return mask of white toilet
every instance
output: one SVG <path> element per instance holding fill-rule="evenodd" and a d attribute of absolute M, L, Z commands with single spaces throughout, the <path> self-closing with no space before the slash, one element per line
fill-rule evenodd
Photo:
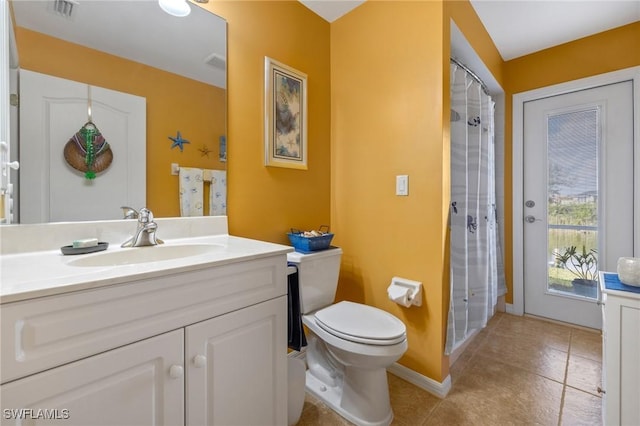
<path fill-rule="evenodd" d="M 333 304 L 337 286 L 342 250 L 338 247 L 307 254 L 295 252 L 287 254 L 289 262 L 296 264 L 299 274 L 300 300 L 303 323 L 311 333 L 307 335 L 308 345 L 306 353 L 307 368 L 306 377 L 306 389 L 345 418 L 358 425 L 389 425 L 393 418 L 387 383 L 386 368 L 400 358 L 407 349 L 406 328 L 403 322 L 391 314 L 374 307 L 346 301 Z"/>

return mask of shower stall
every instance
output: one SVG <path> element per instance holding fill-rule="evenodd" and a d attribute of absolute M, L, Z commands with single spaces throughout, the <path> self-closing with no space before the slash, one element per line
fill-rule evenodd
<path fill-rule="evenodd" d="M 462 64 L 452 59 L 450 64 L 451 116 L 450 137 L 451 145 L 450 266 L 450 302 L 445 353 L 449 355 L 477 330 L 483 328 L 494 313 L 498 298 L 506 292 L 498 232 L 496 201 L 494 115 L 495 104 L 482 81 L 470 70 Z"/>

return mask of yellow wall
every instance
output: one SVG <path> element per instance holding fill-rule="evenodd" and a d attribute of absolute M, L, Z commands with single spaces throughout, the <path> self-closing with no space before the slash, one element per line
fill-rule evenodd
<path fill-rule="evenodd" d="M 500 80 L 502 60 L 469 3 L 429 2 L 381 2 L 369 1 L 334 23 L 331 28 L 332 94 L 332 224 L 337 233 L 337 242 L 345 251 L 341 273 L 338 298 L 359 301 L 382 308 L 400 317 L 408 326 L 409 349 L 400 363 L 440 382 L 448 373 L 448 362 L 443 356 L 448 304 L 448 278 L 449 130 L 449 109 L 449 19 L 453 18 Z M 405 309 L 387 300 L 385 289 L 394 274 L 421 281 L 425 288 L 425 306 Z M 396 174 L 410 174 L 409 197 L 394 196 Z M 395 31 L 380 31 L 392 21 Z"/>
<path fill-rule="evenodd" d="M 640 21 L 627 25 L 544 50 L 505 62 L 505 69 L 507 88 L 510 93 L 516 93 L 617 70 L 640 65 Z"/>
<path fill-rule="evenodd" d="M 490 71 L 498 83 L 504 87 L 504 62 L 500 54 L 469 1 L 453 0 L 447 0 L 444 2 L 445 22 L 447 25 L 449 21 L 448 17 L 454 21 L 474 50 Z"/>
<path fill-rule="evenodd" d="M 157 217 L 170 216 L 179 216 L 178 177 L 170 174 L 170 163 L 177 163 L 184 166 L 217 169 L 225 169 L 225 164 L 218 161 L 218 140 L 220 135 L 224 135 L 226 118 L 224 114 L 225 90 L 141 64 L 18 27 L 16 33 L 21 68 L 140 96 L 146 97 L 147 121 L 147 205 Z M 183 153 L 177 148 L 170 149 L 172 142 L 168 137 L 175 137 L 178 130 L 191 144 L 186 144 Z M 118 141 L 109 140 L 108 135 L 104 135 L 114 151 L 114 161 L 118 161 Z M 204 157 L 199 150 L 206 146 L 212 153 Z M 78 129 L 85 123 L 79 121 Z M 144 206 L 131 206 L 137 208 Z"/>
<path fill-rule="evenodd" d="M 231 234 L 289 244 L 286 235 L 290 228 L 315 229 L 324 224 L 330 224 L 330 87 L 329 24 L 297 1 L 215 1 L 204 6 L 228 21 L 228 112 L 228 154 L 230 161 L 228 181 L 229 189 L 229 226 Z M 264 166 L 263 96 L 264 92 L 264 59 L 265 55 L 308 74 L 308 171 Z"/>
<path fill-rule="evenodd" d="M 332 154 L 332 225 L 336 233 L 336 243 L 344 249 L 338 297 L 379 307 L 394 314 L 404 321 L 408 330 L 409 348 L 401 362 L 408 367 L 430 377 L 441 378 L 441 360 L 433 355 L 442 349 L 443 241 L 442 186 L 443 182 L 442 113 L 443 49 L 442 4 L 438 2 L 367 2 L 334 23 L 331 28 Z M 424 282 L 426 296 L 423 306 L 405 309 L 387 300 L 386 288 L 394 275 Z M 409 197 L 394 196 L 395 177 L 399 174 L 409 174 Z"/>

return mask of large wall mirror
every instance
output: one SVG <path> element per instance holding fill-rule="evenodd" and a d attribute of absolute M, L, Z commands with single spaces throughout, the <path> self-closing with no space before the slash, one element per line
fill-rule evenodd
<path fill-rule="evenodd" d="M 12 157 L 22 165 L 12 176 L 15 185 L 14 222 L 26 223 L 114 219 L 123 219 L 123 204 L 134 208 L 147 207 L 158 217 L 199 215 L 185 212 L 185 195 L 176 166 L 186 175 L 187 170 L 204 170 L 201 199 L 203 215 L 226 214 L 226 60 L 227 54 L 226 21 L 196 3 L 188 3 L 191 11 L 186 17 L 172 16 L 163 11 L 156 0 L 10 0 L 14 49 L 11 62 L 12 92 L 20 95 L 11 108 L 12 132 Z M 92 179 L 86 177 L 67 154 L 68 143 L 90 123 L 94 123 L 108 144 L 113 157 Z M 89 154 L 79 144 L 78 151 L 84 160 Z M 99 201 L 104 203 L 97 213 L 94 207 Z"/>

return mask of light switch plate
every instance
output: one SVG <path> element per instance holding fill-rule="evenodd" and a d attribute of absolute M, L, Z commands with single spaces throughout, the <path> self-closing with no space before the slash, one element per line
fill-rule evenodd
<path fill-rule="evenodd" d="M 408 196 L 408 175 L 397 175 L 396 178 L 396 195 L 401 196 Z"/>

